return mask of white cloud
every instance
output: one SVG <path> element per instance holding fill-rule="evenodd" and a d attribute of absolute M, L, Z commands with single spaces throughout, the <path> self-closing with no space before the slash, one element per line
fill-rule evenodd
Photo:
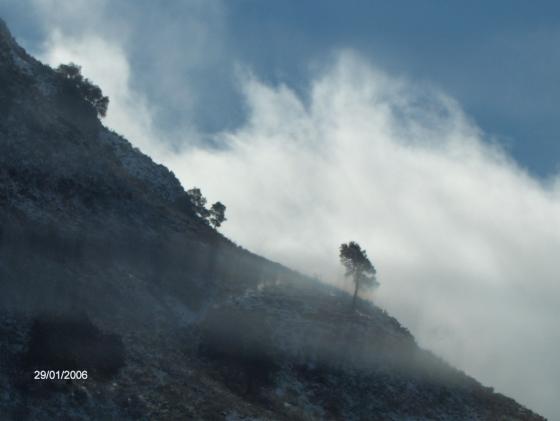
<path fill-rule="evenodd" d="M 343 281 L 336 249 L 341 242 L 356 240 L 365 247 L 377 266 L 381 285 L 373 298 L 413 330 L 419 341 L 480 380 L 551 416 L 558 415 L 554 394 L 560 387 L 560 331 L 557 322 L 560 316 L 560 286 L 557 273 L 557 259 L 560 254 L 560 192 L 557 181 L 544 184 L 532 178 L 497 147 L 483 140 L 484 135 L 463 113 L 457 104 L 440 93 L 417 89 L 413 84 L 389 77 L 347 51 L 313 83 L 308 106 L 286 86 L 271 88 L 250 77 L 243 82 L 250 111 L 248 123 L 235 132 L 222 134 L 230 146 L 225 150 L 192 150 L 166 161 L 186 183 L 199 185 L 211 200 L 222 200 L 228 207 L 228 219 L 223 231 L 232 238 L 251 249 L 296 268 L 339 284 Z"/>

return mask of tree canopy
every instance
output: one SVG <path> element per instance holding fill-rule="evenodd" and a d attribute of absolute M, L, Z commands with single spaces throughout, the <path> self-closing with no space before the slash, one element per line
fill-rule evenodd
<path fill-rule="evenodd" d="M 93 106 L 97 113 L 101 117 L 105 117 L 108 108 L 109 100 L 108 96 L 104 96 L 100 88 L 89 80 L 81 75 L 81 67 L 73 63 L 62 64 L 55 70 L 66 79 L 78 92 L 83 99 Z"/>
<path fill-rule="evenodd" d="M 210 213 L 206 208 L 206 204 L 207 202 L 206 198 L 202 194 L 201 189 L 195 187 L 187 191 L 187 193 L 197 215 L 205 220 L 209 217 Z"/>
<path fill-rule="evenodd" d="M 223 222 L 227 220 L 225 214 L 226 206 L 219 201 L 213 204 L 210 209 L 205 208 L 207 201 L 199 188 L 194 187 L 186 192 L 192 205 L 197 215 L 204 220 L 216 228 L 220 227 Z"/>
<path fill-rule="evenodd" d="M 225 205 L 218 201 L 212 205 L 209 211 L 209 222 L 215 227 L 220 227 L 223 222 L 226 221 L 225 212 L 226 208 Z"/>
<path fill-rule="evenodd" d="M 375 287 L 379 285 L 376 279 L 376 270 L 375 268 L 369 259 L 365 250 L 361 248 L 359 244 L 353 241 L 341 245 L 339 251 L 340 260 L 346 271 L 345 276 L 352 276 L 354 284 L 354 294 L 353 296 L 352 307 L 355 308 L 357 296 L 361 287 Z"/>

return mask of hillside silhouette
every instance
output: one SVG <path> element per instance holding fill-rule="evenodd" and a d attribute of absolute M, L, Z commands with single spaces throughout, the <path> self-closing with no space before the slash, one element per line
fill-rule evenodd
<path fill-rule="evenodd" d="M 198 214 L 185 189 L 170 170 L 158 164 L 100 122 L 97 107 L 69 86 L 63 75 L 31 57 L 15 41 L 4 23 L 0 20 L 0 286 L 0 386 L 0 418 L 10 420 L 37 419 L 144 419 L 399 420 L 542 420 L 540 416 L 480 383 L 419 347 L 410 332 L 383 310 L 358 298 L 355 311 L 351 306 L 353 296 L 249 252 L 222 235 Z M 33 370 L 88 370 L 87 380 L 33 380 Z"/>

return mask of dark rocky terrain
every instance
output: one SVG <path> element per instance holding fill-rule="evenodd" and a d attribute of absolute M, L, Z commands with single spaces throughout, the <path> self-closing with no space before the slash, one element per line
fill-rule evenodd
<path fill-rule="evenodd" d="M 358 311 L 350 311 L 350 296 L 240 248 L 199 218 L 176 176 L 101 124 L 94 109 L 65 84 L 59 74 L 29 56 L 13 39 L 4 23 L 0 24 L 0 420 L 186 420 L 294 420 L 321 419 L 370 420 L 543 420 L 511 399 L 494 392 L 418 346 L 411 334 L 389 315 L 370 303 L 359 302 Z M 33 381 L 33 369 L 88 369 L 88 380 Z"/>

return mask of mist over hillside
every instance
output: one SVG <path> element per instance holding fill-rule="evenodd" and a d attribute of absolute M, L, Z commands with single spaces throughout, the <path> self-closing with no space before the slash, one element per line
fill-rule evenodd
<path fill-rule="evenodd" d="M 191 200 L 173 173 L 132 146 L 127 140 L 103 126 L 94 107 L 57 72 L 28 55 L 16 42 L 0 20 L 0 286 L 0 413 L 3 419 L 229 419 L 305 420 L 310 419 L 541 420 L 540 416 L 463 373 L 418 346 L 410 332 L 384 310 L 362 299 L 353 310 L 349 294 L 250 252 L 232 242 L 199 217 Z M 33 380 L 33 370 L 87 370 L 87 380 Z"/>

